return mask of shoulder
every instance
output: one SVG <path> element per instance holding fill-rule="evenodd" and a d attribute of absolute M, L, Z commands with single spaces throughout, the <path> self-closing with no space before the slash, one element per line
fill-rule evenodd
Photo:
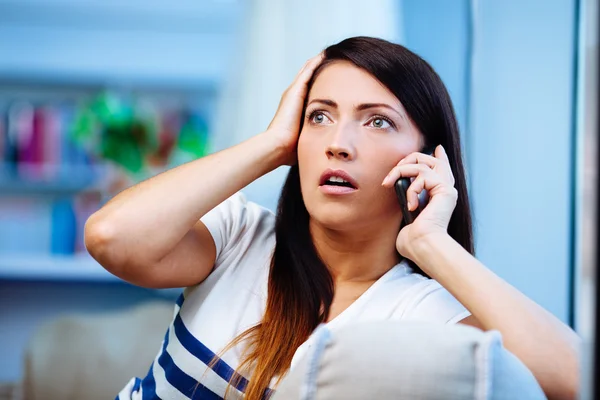
<path fill-rule="evenodd" d="M 269 238 L 274 235 L 275 219 L 274 213 L 270 210 L 253 202 L 247 200 L 246 196 L 242 192 L 238 192 L 233 195 L 218 205 L 201 218 L 201 220 L 207 228 L 214 240 L 217 253 L 217 263 L 221 257 L 235 249 L 240 250 L 251 245 L 252 243 L 268 241 Z"/>
<path fill-rule="evenodd" d="M 438 322 L 446 324 L 454 324 L 471 315 L 469 311 L 447 290 L 436 281 L 432 279 L 427 279 L 418 287 L 411 305 L 406 311 L 406 316 L 408 319 L 421 321 Z"/>
<path fill-rule="evenodd" d="M 248 200 L 242 192 L 237 192 L 219 204 L 207 213 L 201 219 L 209 229 L 221 225 L 225 225 L 231 229 L 238 227 L 247 227 L 258 224 L 265 220 L 274 222 L 275 216 L 272 211 L 254 202 Z"/>
<path fill-rule="evenodd" d="M 393 298 L 394 309 L 392 315 L 393 319 L 415 320 L 448 324 L 456 323 L 470 315 L 469 311 L 448 291 L 435 280 L 423 276 L 414 272 L 404 261 L 397 267 L 395 272 L 387 284 L 388 298 Z"/>

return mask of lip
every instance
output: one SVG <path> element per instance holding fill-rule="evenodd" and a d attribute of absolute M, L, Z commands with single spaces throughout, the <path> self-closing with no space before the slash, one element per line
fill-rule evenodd
<path fill-rule="evenodd" d="M 340 186 L 320 185 L 322 186 L 319 186 L 319 190 L 324 194 L 331 195 L 342 195 L 352 193 L 358 190 L 353 188 Z"/>
<path fill-rule="evenodd" d="M 350 174 L 343 170 L 337 170 L 327 169 L 322 173 L 319 183 L 319 187 L 322 192 L 329 194 L 343 194 L 352 192 L 358 189 L 358 185 L 356 181 Z M 336 176 L 341 178 L 350 183 L 352 187 L 337 186 L 333 186 L 325 185 L 325 183 L 331 176 Z"/>

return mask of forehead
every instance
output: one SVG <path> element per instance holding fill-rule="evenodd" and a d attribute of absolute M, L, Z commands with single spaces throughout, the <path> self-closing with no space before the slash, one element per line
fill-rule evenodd
<path fill-rule="evenodd" d="M 335 61 L 323 68 L 315 80 L 309 94 L 309 101 L 316 98 L 333 100 L 341 106 L 345 104 L 376 103 L 385 103 L 402 109 L 400 102 L 394 94 L 385 86 L 366 71 L 347 61 Z"/>

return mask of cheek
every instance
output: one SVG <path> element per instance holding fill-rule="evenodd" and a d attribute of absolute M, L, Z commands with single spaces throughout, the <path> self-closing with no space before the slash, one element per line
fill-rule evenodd
<path fill-rule="evenodd" d="M 381 186 L 382 181 L 400 161 L 414 150 L 402 143 L 388 143 L 384 146 L 373 146 L 369 147 L 365 146 L 361 152 L 362 158 L 361 166 L 368 165 L 364 170 L 365 174 L 363 176 L 367 193 L 364 193 L 366 201 L 371 201 L 380 205 L 389 204 L 395 201 L 395 193 L 393 189 L 385 188 Z"/>
<path fill-rule="evenodd" d="M 372 155 L 372 159 L 375 160 L 375 163 L 380 166 L 388 169 L 388 172 L 399 162 L 408 155 L 412 153 L 420 150 L 421 146 L 417 135 L 414 140 L 395 140 L 383 146 L 378 146 L 378 154 Z"/>
<path fill-rule="evenodd" d="M 297 147 L 297 155 L 299 164 L 305 166 L 310 165 L 313 160 L 318 156 L 319 152 L 319 144 L 316 136 L 308 132 L 301 133 L 298 140 Z"/>
<path fill-rule="evenodd" d="M 399 162 L 406 156 L 411 152 L 405 152 L 401 150 L 392 148 L 389 148 L 381 153 L 378 161 L 380 165 L 389 171 Z"/>
<path fill-rule="evenodd" d="M 391 145 L 387 146 L 383 146 L 371 147 L 368 151 L 366 146 L 364 149 L 362 154 L 364 159 L 369 161 L 369 170 L 373 171 L 373 175 L 378 179 L 379 178 L 383 179 L 400 160 L 410 153 L 409 151 L 404 151 L 399 145 Z M 368 154 L 364 153 L 368 152 Z"/>
<path fill-rule="evenodd" d="M 302 132 L 301 132 L 298 139 L 297 146 L 297 154 L 299 161 L 303 158 L 304 158 L 307 153 L 307 149 L 306 148 L 308 147 L 306 134 L 302 134 Z"/>
<path fill-rule="evenodd" d="M 305 187 L 304 183 L 314 174 L 314 162 L 311 161 L 315 159 L 315 148 L 316 146 L 310 135 L 301 133 L 298 140 L 297 147 L 297 155 L 299 171 L 300 177 L 301 187 Z"/>

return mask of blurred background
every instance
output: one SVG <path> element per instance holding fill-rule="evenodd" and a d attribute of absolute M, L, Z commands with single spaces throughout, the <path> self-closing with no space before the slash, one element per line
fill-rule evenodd
<path fill-rule="evenodd" d="M 477 255 L 486 265 L 578 331 L 589 335 L 593 272 L 582 251 L 591 235 L 584 206 L 595 204 L 586 189 L 586 177 L 595 167 L 595 145 L 586 138 L 595 123 L 595 63 L 597 48 L 594 0 L 335 0 L 323 1 L 225 0 L 190 1 L 0 0 L 0 321 L 0 398 L 50 398 L 96 398 L 81 389 L 95 385 L 97 398 L 112 397 L 133 375 L 144 376 L 170 320 L 172 304 L 180 290 L 149 290 L 128 285 L 106 272 L 85 253 L 82 231 L 86 218 L 119 191 L 163 170 L 236 144 L 266 129 L 282 94 L 305 61 L 328 45 L 350 36 L 372 35 L 403 44 L 429 61 L 442 77 L 452 97 L 461 129 L 475 221 Z M 243 190 L 250 199 L 274 210 L 286 169 L 281 167 Z"/>

